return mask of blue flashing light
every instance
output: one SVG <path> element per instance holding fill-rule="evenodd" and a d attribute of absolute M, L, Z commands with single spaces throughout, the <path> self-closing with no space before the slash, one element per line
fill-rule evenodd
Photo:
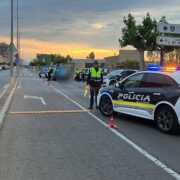
<path fill-rule="evenodd" d="M 154 65 L 149 65 L 148 68 L 149 71 L 159 71 L 161 69 L 160 65 L 152 64 Z"/>

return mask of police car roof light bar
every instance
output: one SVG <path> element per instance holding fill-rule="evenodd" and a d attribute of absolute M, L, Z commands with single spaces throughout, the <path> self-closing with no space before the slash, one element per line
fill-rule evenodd
<path fill-rule="evenodd" d="M 162 68 L 161 67 L 160 65 L 152 64 L 148 66 L 148 70 L 151 71 L 158 71 Z"/>

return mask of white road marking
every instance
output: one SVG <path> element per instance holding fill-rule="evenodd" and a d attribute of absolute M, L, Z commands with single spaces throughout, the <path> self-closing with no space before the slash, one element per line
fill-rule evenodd
<path fill-rule="evenodd" d="M 13 96 L 16 89 L 16 88 L 18 81 L 19 80 L 17 80 L 15 85 L 13 89 L 12 87 L 12 89 L 5 103 L 5 104 L 0 112 L 0 127 L 1 129 L 4 121 L 4 118 L 6 114 L 6 112 L 7 112 L 11 101 Z"/>
<path fill-rule="evenodd" d="M 26 99 L 30 98 L 33 99 L 37 99 L 41 100 L 42 104 L 45 105 L 46 105 L 46 103 L 42 97 L 32 96 L 24 95 L 25 100 Z"/>
<path fill-rule="evenodd" d="M 7 84 L 2 88 L 7 89 L 9 86 L 9 84 Z"/>
<path fill-rule="evenodd" d="M 180 174 L 179 174 L 169 167 L 163 163 L 155 157 L 150 154 L 142 148 L 136 144 L 128 138 L 116 130 L 111 128 L 109 128 L 110 130 L 111 131 L 116 135 L 127 143 L 136 150 L 148 159 L 154 163 L 165 171 L 172 176 L 177 179 L 180 180 Z M 85 108 L 75 101 L 66 95 L 64 93 L 53 86 L 54 90 L 62 95 L 82 109 L 85 110 Z M 96 120 L 102 124 L 102 125 L 107 126 L 107 124 L 102 120 L 90 112 L 87 113 L 96 119 Z"/>
<path fill-rule="evenodd" d="M 21 79 L 19 78 L 18 86 L 17 89 L 20 89 L 21 87 Z"/>
<path fill-rule="evenodd" d="M 2 93 L 0 95 L 0 100 L 2 98 L 9 86 L 9 84 L 7 84 L 2 88 L 4 89 Z"/>

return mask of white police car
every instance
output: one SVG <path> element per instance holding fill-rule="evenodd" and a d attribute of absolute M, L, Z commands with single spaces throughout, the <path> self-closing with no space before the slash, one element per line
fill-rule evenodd
<path fill-rule="evenodd" d="M 138 71 L 137 70 L 125 69 L 118 69 L 120 70 L 116 70 L 112 71 L 105 76 L 103 78 L 103 86 L 113 85 L 117 82 L 134 73 Z"/>
<path fill-rule="evenodd" d="M 152 120 L 154 120 L 159 130 L 165 133 L 175 133 L 179 130 L 180 120 L 180 71 L 173 72 L 149 71 L 141 71 L 129 76 L 119 83 L 116 83 L 115 86 L 111 86 L 100 89 L 97 102 L 101 113 L 106 116 L 110 115 L 114 112 L 124 113 L 130 115 L 136 116 Z"/>

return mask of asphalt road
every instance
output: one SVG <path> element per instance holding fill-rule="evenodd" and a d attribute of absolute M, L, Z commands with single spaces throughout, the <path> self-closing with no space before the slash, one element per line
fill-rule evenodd
<path fill-rule="evenodd" d="M 102 122 L 108 122 L 109 118 L 103 117 L 97 110 L 93 110 L 92 113 L 66 113 L 19 115 L 12 115 L 11 112 L 15 112 L 55 110 L 78 110 L 84 107 L 86 108 L 90 105 L 88 97 L 83 97 L 83 89 L 85 84 L 81 82 L 53 82 L 53 86 L 48 86 L 44 79 L 39 79 L 37 75 L 30 70 L 24 69 L 4 125 L 0 132 L 0 179 L 5 180 L 42 180 L 107 180 L 111 179 L 114 180 L 125 179 L 129 180 L 140 179 L 158 180 L 160 179 L 167 180 L 175 178 L 167 172 L 160 166 L 158 166 L 144 155 L 138 151 L 119 136 L 120 133 L 125 136 L 139 147 L 146 151 L 168 166 L 170 170 L 174 170 L 178 174 L 180 171 L 180 160 L 179 156 L 180 148 L 179 135 L 174 136 L 163 134 L 156 129 L 151 122 L 143 119 L 119 115 L 116 119 L 117 124 L 120 128 L 116 131 L 112 131 L 106 128 Z M 42 97 L 46 104 L 43 104 Z"/>

